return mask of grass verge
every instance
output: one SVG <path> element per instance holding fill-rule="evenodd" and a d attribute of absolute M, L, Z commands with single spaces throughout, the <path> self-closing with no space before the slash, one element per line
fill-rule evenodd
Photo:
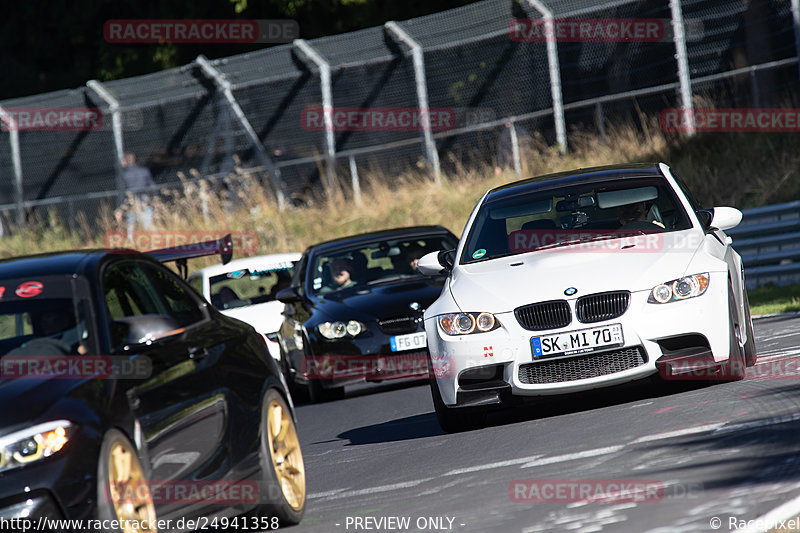
<path fill-rule="evenodd" d="M 779 286 L 766 286 L 748 290 L 748 294 L 752 316 L 761 315 L 796 312 L 800 311 L 800 283 L 795 285 Z"/>

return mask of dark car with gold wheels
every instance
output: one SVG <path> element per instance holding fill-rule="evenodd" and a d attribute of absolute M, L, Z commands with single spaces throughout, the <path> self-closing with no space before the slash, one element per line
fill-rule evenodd
<path fill-rule="evenodd" d="M 84 528 L 107 531 L 150 531 L 242 528 L 262 530 L 300 522 L 305 506 L 305 474 L 292 401 L 281 372 L 260 336 L 252 327 L 218 312 L 172 271 L 147 254 L 97 250 L 31 256 L 0 260 L 0 522 L 13 528 L 69 530 L 50 519 L 80 519 Z"/>

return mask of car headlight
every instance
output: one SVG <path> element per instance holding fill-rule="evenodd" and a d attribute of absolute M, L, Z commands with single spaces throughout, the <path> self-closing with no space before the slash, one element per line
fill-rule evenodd
<path fill-rule="evenodd" d="M 709 281 L 709 273 L 704 273 L 684 277 L 666 282 L 653 287 L 648 298 L 648 303 L 655 303 L 662 304 L 700 296 L 706 291 Z"/>
<path fill-rule="evenodd" d="M 438 322 L 443 331 L 448 335 L 453 336 L 487 332 L 499 328 L 499 323 L 492 314 L 485 312 L 479 313 L 462 313 L 439 315 Z"/>
<path fill-rule="evenodd" d="M 355 337 L 366 330 L 366 326 L 358 321 L 352 320 L 345 323 L 341 321 L 329 322 L 325 322 L 318 325 L 317 329 L 324 338 L 331 340 L 343 338 L 346 336 Z"/>
<path fill-rule="evenodd" d="M 0 472 L 10 470 L 51 456 L 59 452 L 69 442 L 72 424 L 64 419 L 41 424 L 0 437 Z"/>

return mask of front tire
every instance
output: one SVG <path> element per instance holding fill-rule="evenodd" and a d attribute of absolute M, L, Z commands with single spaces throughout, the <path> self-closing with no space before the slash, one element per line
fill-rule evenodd
<path fill-rule="evenodd" d="M 319 403 L 340 400 L 344 398 L 345 391 L 343 386 L 337 387 L 324 387 L 319 379 L 309 377 L 308 388 L 308 393 L 311 403 Z"/>
<path fill-rule="evenodd" d="M 282 395 L 275 389 L 270 389 L 265 396 L 262 410 L 261 431 L 261 463 L 262 477 L 267 485 L 269 502 L 261 505 L 253 511 L 253 516 L 264 516 L 277 517 L 280 526 L 298 524 L 301 520 L 305 511 L 306 488 L 305 469 L 297 430 L 290 410 Z"/>
<path fill-rule="evenodd" d="M 747 339 L 744 346 L 744 351 L 746 366 L 751 367 L 755 366 L 757 362 L 757 352 L 755 342 L 752 320 L 750 309 L 749 298 L 746 289 L 743 288 L 745 313 L 746 324 L 745 322 Z"/>
<path fill-rule="evenodd" d="M 483 409 L 474 407 L 468 408 L 453 408 L 449 407 L 443 402 L 436 378 L 430 378 L 430 386 L 437 420 L 442 430 L 448 433 L 453 433 L 466 431 L 480 428 L 484 426 L 487 412 Z"/>
<path fill-rule="evenodd" d="M 728 359 L 723 366 L 722 381 L 737 381 L 743 379 L 745 374 L 745 352 L 742 348 L 740 342 L 741 330 L 732 287 L 729 281 L 728 288 L 729 318 L 729 354 Z"/>
<path fill-rule="evenodd" d="M 121 529 L 107 530 L 116 533 L 146 533 L 157 530 L 148 528 L 149 525 L 156 523 L 156 513 L 146 474 L 134 446 L 120 430 L 112 429 L 105 435 L 98 458 L 97 481 L 97 514 L 99 520 L 123 522 L 129 526 L 139 524 L 139 528 L 128 527 Z"/>

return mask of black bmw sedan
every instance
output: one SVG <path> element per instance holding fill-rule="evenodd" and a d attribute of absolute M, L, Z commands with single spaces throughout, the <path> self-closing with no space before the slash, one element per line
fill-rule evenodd
<path fill-rule="evenodd" d="M 295 390 L 308 392 L 313 402 L 342 398 L 345 385 L 357 382 L 428 376 L 427 343 L 422 321 L 423 311 L 441 294 L 444 278 L 424 277 L 416 268 L 418 259 L 430 251 L 454 249 L 459 239 L 442 226 L 420 226 L 360 234 L 310 246 L 297 264 L 291 287 L 278 292 L 278 299 L 287 304 L 284 311 L 285 319 L 278 334 L 288 382 Z"/>
<path fill-rule="evenodd" d="M 50 520 L 68 519 L 83 530 L 139 532 L 237 527 L 258 530 L 299 522 L 305 509 L 305 472 L 295 425 L 294 408 L 278 366 L 268 352 L 262 337 L 246 324 L 220 314 L 179 277 L 148 255 L 135 252 L 118 253 L 100 250 L 37 255 L 0 261 L 0 521 L 1 529 L 68 531 L 71 526 Z"/>

